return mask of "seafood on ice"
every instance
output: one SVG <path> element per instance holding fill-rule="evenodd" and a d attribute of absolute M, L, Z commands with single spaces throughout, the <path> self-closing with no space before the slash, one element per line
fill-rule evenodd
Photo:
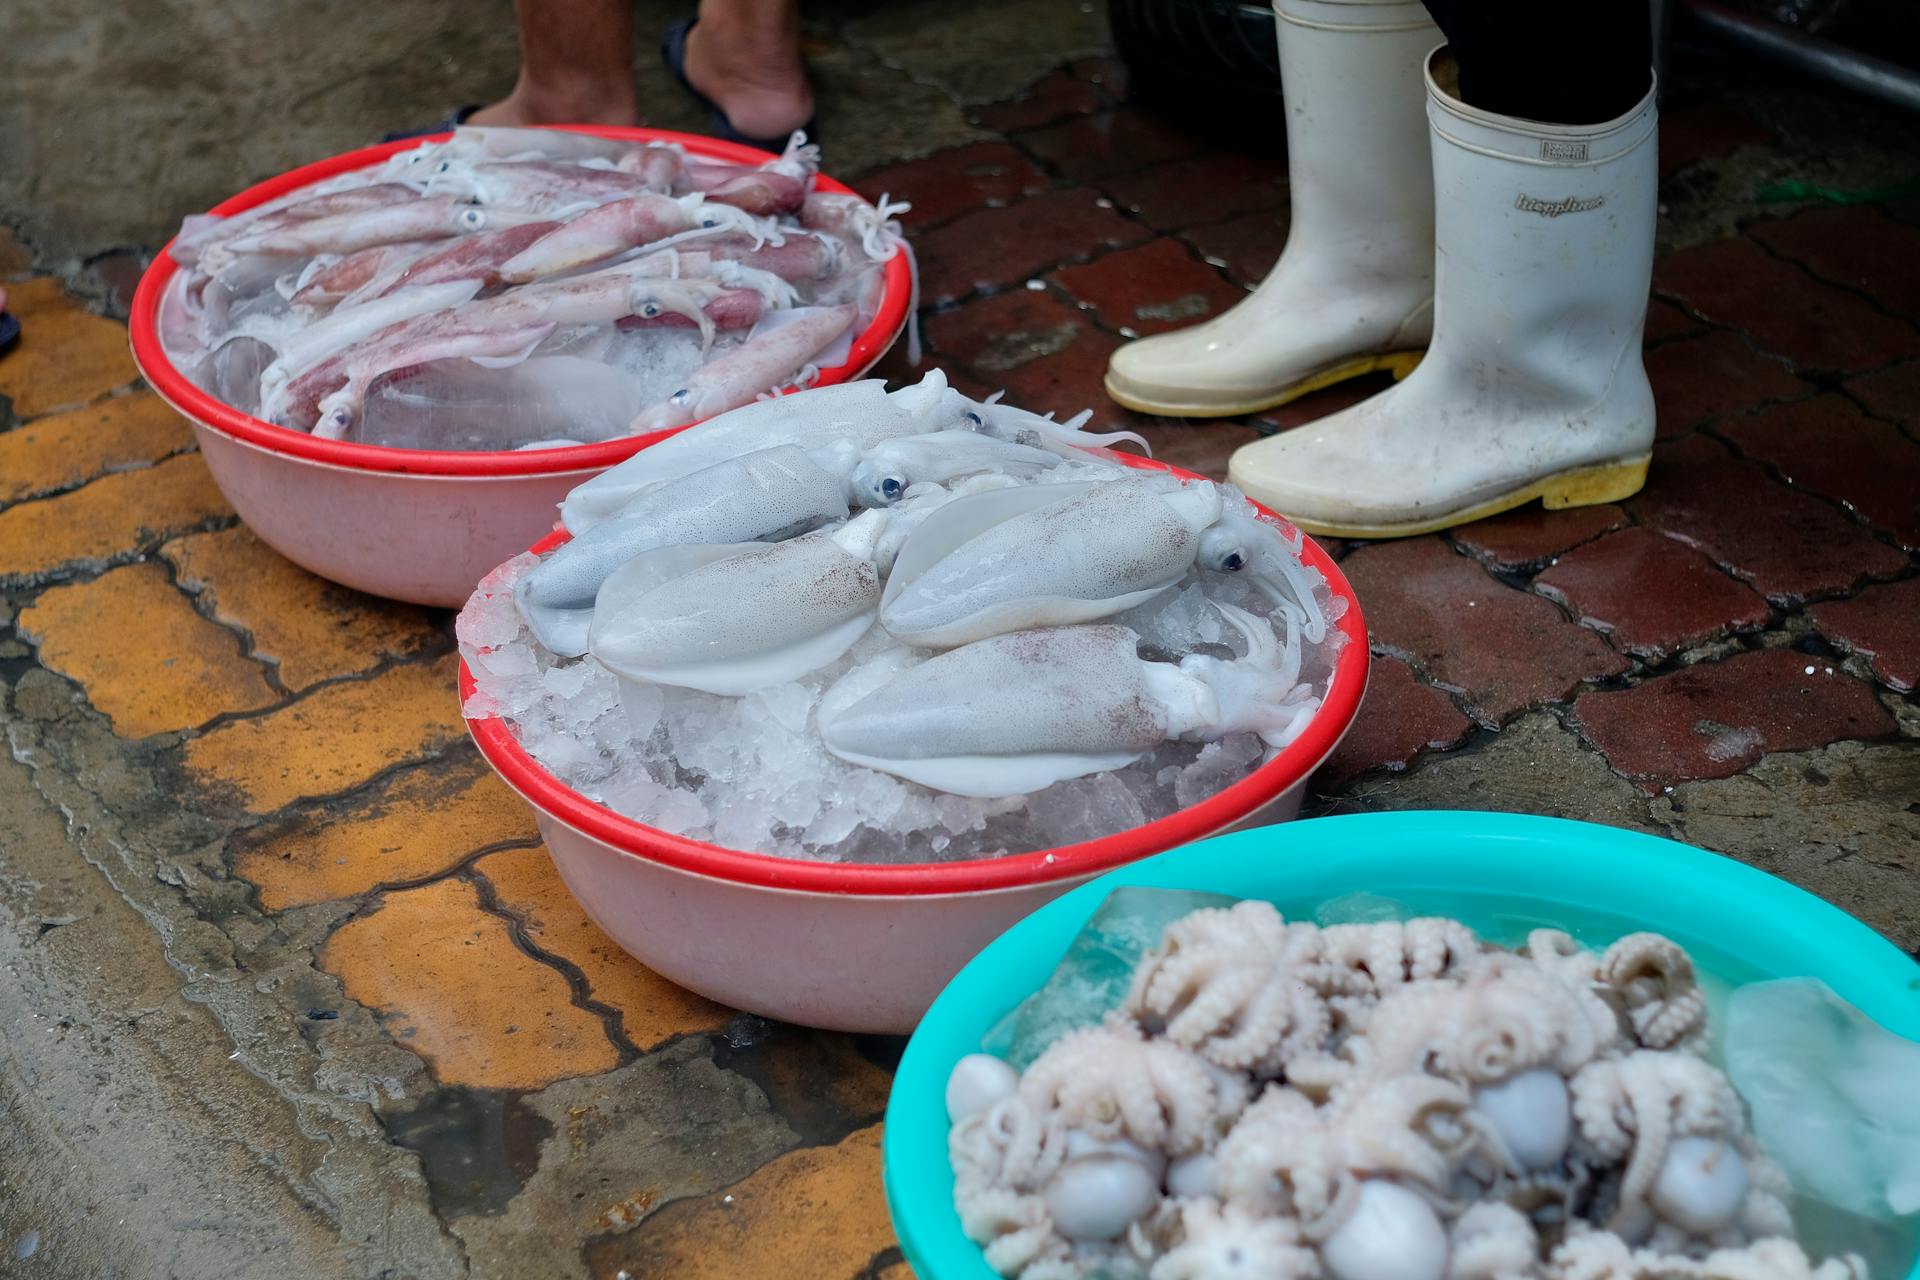
<path fill-rule="evenodd" d="M 907 249 L 893 218 L 905 205 L 815 189 L 819 151 L 797 132 L 783 155 L 758 165 L 718 162 L 663 143 L 629 142 L 555 130 L 461 127 L 445 142 L 429 142 L 227 217 L 190 216 L 168 251 L 183 268 L 162 304 L 160 332 L 169 357 L 204 390 L 243 412 L 320 437 L 413 448 L 509 449 L 583 443 L 685 425 L 815 381 L 820 369 L 845 363 L 854 337 L 876 319 L 884 291 L 884 264 Z"/>
<path fill-rule="evenodd" d="M 1022 1048 L 1024 1073 L 992 1054 L 968 1054 L 952 1070 L 947 1091 L 955 1202 L 963 1228 L 1000 1275 L 1027 1280 L 1238 1280 L 1250 1276 L 1338 1280 L 1865 1280 L 1864 1263 L 1852 1254 L 1816 1261 L 1794 1240 L 1787 1179 L 1752 1135 L 1743 1101 L 1707 1055 L 1706 1005 L 1688 955 L 1665 936 L 1633 933 L 1596 955 L 1559 931 L 1537 928 L 1517 950 L 1486 945 L 1457 920 L 1431 918 L 1325 925 L 1286 920 L 1268 902 L 1198 909 L 1172 922 L 1135 967 L 1127 994 L 1101 1021 Z"/>
<path fill-rule="evenodd" d="M 461 645 L 479 686 L 467 714 L 506 717 L 531 753 L 568 784 L 642 822 L 740 848 L 821 858 L 922 861 L 1071 844 L 1153 820 L 1237 782 L 1299 735 L 1321 706 L 1340 639 L 1335 597 L 1302 558 L 1303 540 L 1229 487 L 1130 464 L 1101 447 L 1120 439 L 958 392 L 937 372 L 891 393 L 875 379 L 788 395 L 737 409 L 664 441 L 575 489 L 561 507 L 570 540 L 505 566 L 484 584 L 460 620 Z"/>

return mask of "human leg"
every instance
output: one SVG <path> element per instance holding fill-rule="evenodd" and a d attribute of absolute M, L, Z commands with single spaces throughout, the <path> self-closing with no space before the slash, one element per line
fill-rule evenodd
<path fill-rule="evenodd" d="M 1116 401 L 1143 411 L 1177 416 L 1216 417 L 1265 409 L 1334 382 L 1383 368 L 1405 375 L 1430 333 L 1433 260 L 1433 193 L 1420 66 L 1441 36 L 1419 4 L 1408 0 L 1275 0 L 1282 67 L 1292 213 L 1288 240 L 1279 260 L 1253 295 L 1220 316 L 1191 328 L 1130 343 L 1113 356 L 1105 386 Z"/>
<path fill-rule="evenodd" d="M 799 0 L 701 0 L 698 20 L 686 34 L 684 75 L 696 90 L 720 107 L 737 133 L 752 138 L 778 138 L 805 124 L 812 118 L 814 104 L 800 49 Z"/>
<path fill-rule="evenodd" d="M 1558 124 L 1501 114 L 1465 102 L 1449 53 L 1442 49 L 1429 61 L 1428 93 L 1436 203 L 1437 259 L 1433 340 L 1422 362 L 1405 381 L 1355 407 L 1240 449 L 1231 460 L 1230 479 L 1310 532 L 1366 538 L 1410 535 L 1476 519 L 1537 499 L 1552 508 L 1619 500 L 1642 486 L 1654 436 L 1654 405 L 1640 351 L 1652 260 L 1657 178 L 1654 95 L 1645 79 L 1641 99 L 1613 119 L 1585 124 Z"/>
<path fill-rule="evenodd" d="M 1647 92 L 1652 61 L 1651 11 L 1648 0 L 1425 0 L 1427 8 L 1444 32 L 1458 72 L 1459 95 L 1468 105 L 1498 114 L 1554 124 L 1587 125 L 1613 119 L 1632 109 Z"/>
<path fill-rule="evenodd" d="M 510 96 L 473 114 L 467 122 L 478 125 L 525 125 L 571 123 L 633 125 L 639 122 L 633 75 L 633 36 L 630 0 L 514 0 L 522 60 L 518 79 Z"/>

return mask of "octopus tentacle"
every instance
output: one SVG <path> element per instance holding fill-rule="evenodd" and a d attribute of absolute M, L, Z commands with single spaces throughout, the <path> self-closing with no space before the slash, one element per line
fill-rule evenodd
<path fill-rule="evenodd" d="M 1600 958 L 1596 976 L 1620 1000 L 1638 1043 L 1653 1049 L 1687 1048 L 1697 1050 L 1704 1047 L 1707 1010 L 1705 998 L 1697 983 L 1693 963 L 1684 949 L 1661 935 L 1642 932 L 1618 939 Z"/>

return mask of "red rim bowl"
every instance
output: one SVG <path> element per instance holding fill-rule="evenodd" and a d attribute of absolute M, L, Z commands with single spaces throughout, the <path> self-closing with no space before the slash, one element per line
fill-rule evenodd
<path fill-rule="evenodd" d="M 244 414 L 198 388 L 170 361 L 159 339 L 159 305 L 180 267 L 164 249 L 145 271 L 134 295 L 130 321 L 131 346 L 143 378 L 175 409 L 202 424 L 268 451 L 351 469 L 443 476 L 508 477 L 604 469 L 685 428 L 680 427 L 588 444 L 526 451 L 443 451 L 408 449 L 321 439 Z M 911 291 L 910 268 L 903 252 L 885 262 L 882 302 L 873 322 L 854 337 L 847 361 L 821 370 L 817 387 L 858 378 L 880 359 L 905 326 Z M 300 167 L 251 187 L 213 207 L 213 214 L 231 215 L 337 174 L 371 166 L 395 153 L 452 136 L 446 133 L 370 146 Z M 602 126 L 554 126 L 562 131 L 587 133 L 612 139 L 679 144 L 692 155 L 756 165 L 774 157 L 769 152 L 721 140 L 657 129 Z M 815 190 L 858 195 L 849 186 L 820 174 Z"/>
<path fill-rule="evenodd" d="M 1369 653 L 1364 619 L 1352 588 L 1331 558 L 1310 538 L 1303 538 L 1303 560 L 1324 575 L 1333 596 L 1345 602 L 1345 610 L 1332 625 L 1346 636 L 1324 701 L 1301 736 L 1246 778 L 1199 803 L 1149 823 L 1099 839 L 1022 854 L 954 862 L 894 865 L 857 865 L 814 862 L 735 850 L 667 833 L 618 814 L 567 786 L 530 756 L 500 717 L 468 720 L 468 728 L 485 758 L 512 789 L 538 810 L 573 829 L 622 852 L 691 873 L 769 889 L 847 895 L 935 895 L 999 890 L 1091 875 L 1228 829 L 1306 779 L 1331 753 L 1354 719 L 1367 684 Z M 1129 465 L 1161 468 L 1185 478 L 1204 478 L 1174 466 L 1117 453 Z M 476 684 L 463 658 L 459 670 L 459 691 L 463 706 Z M 558 529 L 530 548 L 538 554 L 562 544 L 570 536 Z M 1291 532 L 1293 526 L 1261 506 L 1260 514 Z"/>

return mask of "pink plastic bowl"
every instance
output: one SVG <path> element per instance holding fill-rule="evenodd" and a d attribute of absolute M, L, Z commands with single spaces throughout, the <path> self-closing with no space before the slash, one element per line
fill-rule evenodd
<path fill-rule="evenodd" d="M 948 863 L 878 866 L 809 862 L 728 849 L 652 829 L 585 798 L 534 761 L 497 716 L 468 722 L 486 760 L 529 805 L 564 882 L 595 923 L 629 953 L 677 984 L 725 1005 L 789 1022 L 838 1030 L 898 1034 L 909 1032 L 945 984 L 986 944 L 1037 907 L 1083 882 L 1123 864 L 1225 831 L 1296 817 L 1308 779 L 1348 731 L 1366 688 L 1369 659 L 1366 626 L 1350 585 L 1323 549 L 1307 538 L 1303 553 L 1347 607 L 1335 626 L 1346 635 L 1324 704 L 1300 737 L 1251 775 L 1206 800 L 1145 825 L 1096 840 L 1020 855 Z M 567 540 L 558 530 L 531 548 L 543 553 Z M 463 703 L 475 684 L 463 661 L 459 686 Z"/>
<path fill-rule="evenodd" d="M 376 595 L 430 605 L 458 607 L 484 574 L 554 526 L 556 504 L 577 484 L 681 428 L 584 445 L 516 452 L 415 450 L 324 440 L 240 413 L 199 389 L 167 358 L 158 336 L 160 304 L 180 268 L 164 251 L 147 269 L 134 296 L 130 328 L 134 358 L 148 384 L 193 425 L 200 449 L 219 487 L 245 522 L 282 555 L 321 576 Z M 903 254 L 886 263 L 882 304 L 873 322 L 855 337 L 846 363 L 821 370 L 818 386 L 856 379 L 878 362 L 906 324 L 911 279 Z M 338 173 L 367 167 L 440 134 L 367 147 L 296 169 L 243 191 L 212 210 L 231 215 Z M 609 138 L 677 143 L 696 155 L 755 165 L 773 157 L 767 152 L 719 140 L 653 129 L 606 127 L 567 127 Z M 822 175 L 816 188 L 845 194 L 852 189 Z"/>

